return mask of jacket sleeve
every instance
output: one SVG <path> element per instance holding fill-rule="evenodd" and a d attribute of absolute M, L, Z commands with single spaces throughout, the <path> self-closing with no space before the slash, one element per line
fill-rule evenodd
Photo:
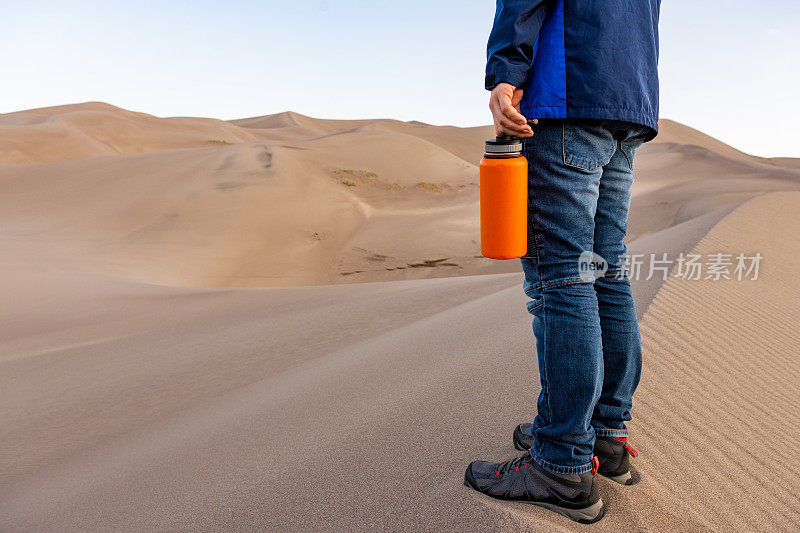
<path fill-rule="evenodd" d="M 494 20 L 487 47 L 487 61 L 485 83 L 485 89 L 490 90 L 500 83 L 505 82 L 519 88 L 526 82 L 533 58 L 533 46 L 553 0 L 497 0 Z"/>

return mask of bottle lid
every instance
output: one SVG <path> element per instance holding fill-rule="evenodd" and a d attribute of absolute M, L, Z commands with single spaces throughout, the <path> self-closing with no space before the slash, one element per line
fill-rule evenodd
<path fill-rule="evenodd" d="M 489 139 L 485 141 L 485 153 L 488 155 L 520 155 L 522 151 L 522 141 L 520 138 L 507 135 L 496 136 L 496 139 Z"/>

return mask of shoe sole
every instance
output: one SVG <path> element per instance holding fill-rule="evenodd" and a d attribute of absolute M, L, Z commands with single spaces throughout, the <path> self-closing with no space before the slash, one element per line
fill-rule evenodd
<path fill-rule="evenodd" d="M 594 523 L 602 519 L 605 513 L 605 508 L 602 499 L 588 507 L 581 509 L 571 509 L 565 508 L 551 504 L 540 502 L 522 502 L 545 508 L 562 515 L 575 521 L 582 524 L 589 524 Z"/>
<path fill-rule="evenodd" d="M 614 476 L 610 476 L 602 474 L 609 479 L 617 483 L 624 485 L 632 485 L 633 481 L 631 471 L 618 475 Z"/>
<path fill-rule="evenodd" d="M 520 500 L 504 500 L 481 492 L 476 486 L 472 485 L 465 475 L 464 485 L 469 487 L 486 496 L 505 501 L 517 502 L 542 507 L 566 517 L 581 524 L 589 524 L 594 523 L 602 519 L 605 513 L 605 508 L 602 499 L 591 505 L 584 508 L 574 509 L 562 507 L 557 505 L 544 502 L 540 502 Z"/>
<path fill-rule="evenodd" d="M 633 484 L 631 471 L 622 474 L 611 476 L 600 473 L 600 474 L 617 483 L 628 486 Z M 523 451 L 527 451 L 529 450 L 518 441 L 515 432 L 514 437 L 514 445 L 516 450 Z"/>

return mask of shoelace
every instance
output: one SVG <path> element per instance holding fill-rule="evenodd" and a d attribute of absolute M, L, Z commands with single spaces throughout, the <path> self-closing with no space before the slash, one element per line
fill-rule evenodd
<path fill-rule="evenodd" d="M 511 460 L 499 464 L 495 469 L 495 475 L 500 476 L 507 475 L 511 471 L 519 471 L 520 467 L 530 465 L 531 461 L 529 453 L 525 453 Z M 596 476 L 599 468 L 599 459 L 597 456 L 593 456 L 591 463 L 591 472 L 592 476 Z"/>
<path fill-rule="evenodd" d="M 616 439 L 621 441 L 624 443 L 624 447 L 633 458 L 637 458 L 638 457 L 638 453 L 631 445 L 627 443 L 627 437 L 615 437 Z"/>
<path fill-rule="evenodd" d="M 505 475 L 512 471 L 519 471 L 520 467 L 530 465 L 531 459 L 529 453 L 525 453 L 515 458 L 500 464 L 495 468 L 495 474 L 499 476 Z"/>

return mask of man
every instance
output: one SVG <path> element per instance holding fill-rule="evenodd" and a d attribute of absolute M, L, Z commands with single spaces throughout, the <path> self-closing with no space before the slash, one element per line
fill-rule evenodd
<path fill-rule="evenodd" d="M 656 136 L 658 125 L 658 23 L 660 0 L 499 0 L 489 41 L 486 81 L 496 133 L 523 137 L 523 149 L 529 163 L 528 252 L 521 259 L 527 303 L 536 340 L 541 386 L 534 421 L 517 426 L 512 436 L 516 447 L 526 453 L 503 463 L 475 461 L 466 469 L 465 484 L 495 498 L 524 501 L 546 507 L 581 522 L 595 522 L 605 513 L 594 479 L 597 472 L 625 485 L 631 482 L 629 455 L 637 455 L 627 442 L 632 396 L 641 375 L 641 345 L 631 289 L 624 269 L 625 243 L 636 147 Z M 587 263 L 593 260 L 603 267 L 587 276 Z"/>

